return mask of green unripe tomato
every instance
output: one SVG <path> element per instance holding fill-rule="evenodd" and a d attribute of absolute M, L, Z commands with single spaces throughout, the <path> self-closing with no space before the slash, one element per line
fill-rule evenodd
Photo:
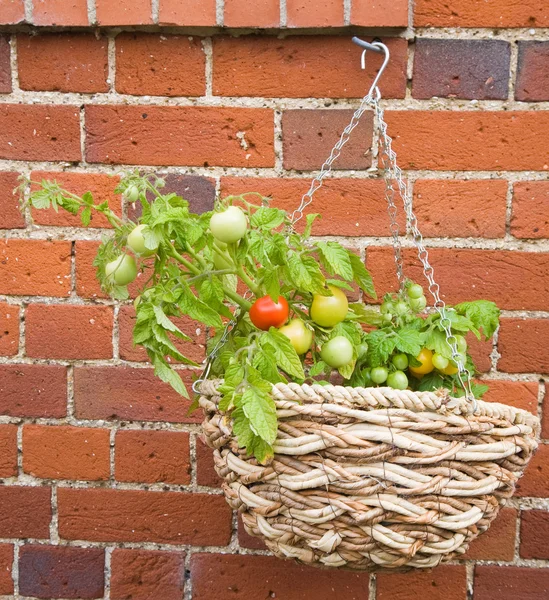
<path fill-rule="evenodd" d="M 414 299 L 410 299 L 409 304 L 413 311 L 417 313 L 421 312 L 425 309 L 427 305 L 427 301 L 425 296 L 421 296 L 421 297 Z"/>
<path fill-rule="evenodd" d="M 368 349 L 368 344 L 365 342 L 363 342 L 358 346 L 357 351 L 357 355 L 359 359 L 361 359 L 365 357 L 367 353 Z"/>
<path fill-rule="evenodd" d="M 226 211 L 214 213 L 210 220 L 210 229 L 213 236 L 218 240 L 226 244 L 238 242 L 246 233 L 248 225 L 245 213 L 239 207 L 231 206 L 225 210 Z"/>
<path fill-rule="evenodd" d="M 387 382 L 388 386 L 394 389 L 403 390 L 407 389 L 408 385 L 408 379 L 405 373 L 400 370 L 396 370 L 398 371 L 393 372 L 388 375 Z"/>
<path fill-rule="evenodd" d="M 106 264 L 105 269 L 106 276 L 117 285 L 124 286 L 134 281 L 137 276 L 137 266 L 133 257 L 127 254 L 122 254 L 121 256 Z"/>
<path fill-rule="evenodd" d="M 353 360 L 353 347 L 350 341 L 345 336 L 336 336 L 323 345 L 320 353 L 322 360 L 332 368 L 339 368 L 348 364 Z"/>
<path fill-rule="evenodd" d="M 213 261 L 214 265 L 217 270 L 229 270 L 234 268 L 232 261 L 227 251 L 227 244 L 218 241 L 214 244 L 213 257 Z"/>
<path fill-rule="evenodd" d="M 126 189 L 123 194 L 123 195 L 128 201 L 132 203 L 136 202 L 139 198 L 139 191 L 136 185 L 131 185 L 126 188 Z"/>
<path fill-rule="evenodd" d="M 408 366 L 409 363 L 407 355 L 403 353 L 401 353 L 393 356 L 391 361 L 394 366 L 399 370 L 405 370 Z"/>
<path fill-rule="evenodd" d="M 308 328 L 302 320 L 297 318 L 292 320 L 287 324 L 280 328 L 279 331 L 287 337 L 288 337 L 293 347 L 298 355 L 305 354 L 311 348 L 313 336 L 313 332 Z"/>
<path fill-rule="evenodd" d="M 380 310 L 381 314 L 388 314 L 393 312 L 394 310 L 394 305 L 392 302 L 388 301 L 384 301 L 381 305 Z"/>
<path fill-rule="evenodd" d="M 432 363 L 435 368 L 442 371 L 443 370 L 447 368 L 449 364 L 449 360 L 447 358 L 440 354 L 436 353 L 434 353 L 432 359 Z"/>
<path fill-rule="evenodd" d="M 455 335 L 457 348 L 458 352 L 464 354 L 466 353 L 468 345 L 466 340 L 464 336 L 460 335 Z"/>
<path fill-rule="evenodd" d="M 154 249 L 147 248 L 145 244 L 144 234 L 144 230 L 147 229 L 147 225 L 142 224 L 135 227 L 130 233 L 127 238 L 127 244 L 133 252 L 143 257 L 147 257 L 151 256 L 155 254 L 158 247 L 157 243 Z"/>
<path fill-rule="evenodd" d="M 398 301 L 394 307 L 394 313 L 398 316 L 402 316 L 409 312 L 409 306 L 406 302 L 402 301 Z"/>
<path fill-rule="evenodd" d="M 333 327 L 344 320 L 348 312 L 348 302 L 347 298 L 341 289 L 331 285 L 327 287 L 332 292 L 332 296 L 324 296 L 317 294 L 313 295 L 313 300 L 310 309 L 310 317 L 315 323 L 323 327 Z"/>
<path fill-rule="evenodd" d="M 393 315 L 389 313 L 385 313 L 382 318 L 383 322 L 388 323 L 392 321 Z"/>
<path fill-rule="evenodd" d="M 373 382 L 377 384 L 383 383 L 387 380 L 388 376 L 388 369 L 384 367 L 376 367 L 371 369 L 370 377 Z"/>
<path fill-rule="evenodd" d="M 411 284 L 407 289 L 407 293 L 408 297 L 412 299 L 416 299 L 420 298 L 424 295 L 422 286 L 418 284 Z"/>

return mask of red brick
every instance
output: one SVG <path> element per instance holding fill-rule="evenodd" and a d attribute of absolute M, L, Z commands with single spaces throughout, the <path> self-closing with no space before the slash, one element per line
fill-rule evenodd
<path fill-rule="evenodd" d="M 346 36 L 292 36 L 282 40 L 271 36 L 248 36 L 237 38 L 222 36 L 213 39 L 213 90 L 216 95 L 231 96 L 302 97 L 324 97 L 337 98 L 362 97 L 365 93 L 365 82 L 374 76 L 381 63 L 381 57 L 373 56 L 367 60 L 367 71 L 362 71 L 360 67 L 360 48 L 351 43 Z M 402 39 L 390 38 L 385 40 L 391 52 L 391 61 L 381 83 L 381 91 L 384 97 L 404 98 L 406 86 L 406 67 L 407 41 Z M 280 77 L 281 64 L 284 69 L 284 77 Z"/>
<path fill-rule="evenodd" d="M 382 0 L 362 0 L 352 2 L 350 19 L 352 25 L 371 27 L 408 27 L 408 4 L 407 0 L 394 0 L 390 3 L 383 2 Z"/>
<path fill-rule="evenodd" d="M 96 203 L 107 201 L 111 210 L 121 217 L 122 213 L 122 196 L 113 192 L 119 182 L 118 178 L 110 175 L 97 173 L 85 173 L 50 171 L 35 171 L 30 174 L 33 181 L 41 182 L 42 180 L 55 181 L 69 192 L 80 196 L 90 191 Z M 63 210 L 56 211 L 52 210 L 42 210 L 32 209 L 33 222 L 40 225 L 71 227 L 82 227 L 80 216 L 73 215 Z M 101 214 L 93 211 L 91 217 L 90 228 L 112 228 L 107 219 Z M 38 186 L 33 186 L 33 189 L 38 189 Z"/>
<path fill-rule="evenodd" d="M 49 538 L 49 527 L 52 515 L 51 510 L 51 492 L 50 487 L 5 486 L 0 486 L 0 538 L 30 538 L 45 539 Z"/>
<path fill-rule="evenodd" d="M 217 474 L 214 467 L 213 450 L 207 446 L 203 440 L 197 436 L 196 443 L 197 481 L 198 485 L 210 487 L 221 487 L 222 479 Z"/>
<path fill-rule="evenodd" d="M 482 399 L 488 401 L 501 403 L 525 410 L 537 415 L 538 403 L 538 392 L 539 386 L 538 382 L 522 381 L 492 380 L 483 380 L 481 383 L 488 385 L 489 389 Z"/>
<path fill-rule="evenodd" d="M 14 551 L 13 546 L 9 544 L 0 544 L 0 595 L 9 595 L 13 593 L 14 589 L 12 575 L 12 571 Z"/>
<path fill-rule="evenodd" d="M 20 581 L 19 588 L 22 595 L 46 599 L 51 598 L 84 599 L 102 598 L 104 593 L 104 574 L 105 552 L 102 548 L 86 548 L 40 545 L 25 545 L 20 549 L 19 566 Z"/>
<path fill-rule="evenodd" d="M 534 497 L 545 498 L 549 497 L 549 445 L 540 445 L 530 461 L 523 477 L 517 482 L 516 495 L 520 497 Z"/>
<path fill-rule="evenodd" d="M 407 111 L 386 112 L 389 133 L 394 139 L 394 149 L 398 156 L 400 167 L 404 169 L 461 170 L 539 170 L 549 170 L 549 148 L 546 143 L 546 132 L 549 128 L 549 111 L 485 111 Z"/>
<path fill-rule="evenodd" d="M 123 360 L 136 361 L 149 361 L 144 347 L 133 345 L 133 329 L 135 321 L 135 311 L 133 306 L 121 306 L 119 313 L 119 338 L 120 356 Z M 174 319 L 174 323 L 186 334 L 194 340 L 190 342 L 182 342 L 178 340 L 173 340 L 183 355 L 200 364 L 205 358 L 205 331 L 201 324 L 194 321 L 187 317 Z"/>
<path fill-rule="evenodd" d="M 323 186 L 315 193 L 313 203 L 306 211 L 313 213 L 319 213 L 323 216 L 315 222 L 313 229 L 314 235 L 362 236 L 386 236 L 390 235 L 386 201 L 384 197 L 385 185 L 382 180 L 373 179 L 330 178 L 325 180 Z M 300 199 L 311 188 L 309 179 L 233 177 L 223 177 L 221 181 L 221 195 L 228 195 L 254 191 L 272 199 L 272 205 L 292 213 L 298 206 Z M 402 230 L 404 226 L 403 211 L 400 211 L 398 219 Z M 298 230 L 302 230 L 305 225 L 305 218 L 298 226 Z"/>
<path fill-rule="evenodd" d="M 446 180 L 422 179 L 414 183 L 414 207 L 422 233 L 426 237 L 469 237 L 500 238 L 505 236 L 507 182 L 503 180 Z"/>
<path fill-rule="evenodd" d="M 161 25 L 198 26 L 212 26 L 216 25 L 216 0 L 162 0 L 160 4 L 159 19 Z"/>
<path fill-rule="evenodd" d="M 201 417 L 200 413 L 196 412 L 189 416 L 188 411 L 191 402 L 177 394 L 172 388 L 155 377 L 152 369 L 144 368 L 114 367 L 76 367 L 75 372 L 75 415 L 81 419 L 124 419 L 150 421 L 194 423 L 200 421 Z M 189 390 L 192 382 L 190 371 L 179 371 Z"/>
<path fill-rule="evenodd" d="M 189 448 L 189 434 L 185 432 L 146 430 L 122 430 L 117 432 L 115 446 L 116 463 L 115 470 L 115 478 L 119 481 L 151 483 L 189 484 L 191 470 Z"/>
<path fill-rule="evenodd" d="M 85 298 L 104 298 L 109 297 L 101 289 L 100 284 L 97 278 L 97 272 L 96 268 L 93 264 L 99 246 L 99 242 L 78 240 L 75 245 L 76 269 L 76 290 L 78 295 Z"/>
<path fill-rule="evenodd" d="M 549 238 L 549 182 L 543 181 L 531 181 L 527 182 L 517 182 L 513 187 L 512 213 L 510 226 L 510 230 L 513 235 L 518 238 L 528 238 L 532 239 L 543 238 Z"/>
<path fill-rule="evenodd" d="M 273 134 L 274 128 L 273 111 L 268 109 L 199 107 L 97 106 L 86 107 L 87 161 L 94 162 L 132 164 L 208 166 L 232 166 L 263 167 L 274 166 Z"/>
<path fill-rule="evenodd" d="M 217 194 L 216 189 L 216 183 L 215 179 L 194 175 L 171 173 L 164 177 L 166 185 L 164 189 L 164 193 L 175 193 L 189 202 L 189 207 L 191 211 L 199 214 L 213 210 L 215 198 Z"/>
<path fill-rule="evenodd" d="M 286 0 L 287 24 L 288 27 L 340 27 L 344 25 L 344 12 L 342 0 L 323 0 L 319 2 L 316 0 Z"/>
<path fill-rule="evenodd" d="M 433 97 L 443 97 L 486 100 L 495 99 L 507 99 L 508 94 L 510 59 L 510 43 L 500 40 L 425 39 L 417 39 L 415 49 L 412 88 L 413 98 L 427 99 Z"/>
<path fill-rule="evenodd" d="M 33 24 L 43 26 L 88 26 L 88 16 L 87 4 L 86 0 L 34 0 L 33 7 Z"/>
<path fill-rule="evenodd" d="M 0 478 L 7 478 L 17 475 L 18 470 L 17 465 L 17 425 L 0 425 Z"/>
<path fill-rule="evenodd" d="M 542 600 L 549 596 L 549 568 L 539 568 L 517 567 L 513 566 L 505 567 L 487 565 L 475 567 L 474 592 L 474 600 Z"/>
<path fill-rule="evenodd" d="M 0 356 L 11 356 L 17 354 L 19 346 L 19 307 L 15 305 L 11 305 L 6 303 L 0 303 Z"/>
<path fill-rule="evenodd" d="M 549 358 L 546 351 L 546 341 L 549 334 L 549 321 L 545 319 L 504 318 L 501 323 L 498 341 L 498 347 L 501 357 L 498 362 L 498 370 L 513 373 L 534 372 L 549 373 Z"/>
<path fill-rule="evenodd" d="M 110 451 L 109 430 L 105 429 L 65 426 L 58 426 L 24 425 L 23 430 L 23 468 L 25 472 L 40 478 L 51 479 L 85 480 L 89 481 L 109 479 L 110 471 Z"/>
<path fill-rule="evenodd" d="M 516 509 L 510 508 L 503 508 L 499 513 L 497 517 L 492 523 L 487 531 L 483 533 L 473 541 L 463 558 L 471 560 L 512 561 L 514 557 L 517 518 L 518 514 Z"/>
<path fill-rule="evenodd" d="M 102 489 L 80 489 L 58 488 L 59 530 L 62 538 L 96 541 L 159 542 L 179 545 L 186 544 L 198 546 L 211 545 L 223 546 L 229 542 L 231 533 L 231 511 L 222 495 L 192 494 L 176 492 L 156 492 Z"/>
<path fill-rule="evenodd" d="M 107 39 L 103 37 L 98 39 L 93 34 L 56 34 L 19 35 L 17 39 L 19 80 L 21 89 L 35 91 L 51 91 L 91 93 L 108 91 L 107 77 L 108 73 Z"/>
<path fill-rule="evenodd" d="M 32 304 L 27 307 L 26 318 L 26 351 L 28 356 L 39 358 L 78 359 L 112 358 L 113 307 L 103 306 L 55 305 Z"/>
<path fill-rule="evenodd" d="M 238 516 L 238 542 L 240 547 L 245 548 L 251 549 L 268 550 L 262 538 L 256 537 L 248 534 L 244 527 L 242 519 L 240 513 Z"/>
<path fill-rule="evenodd" d="M 0 0 L 0 24 L 16 24 L 25 20 L 25 13 L 24 0 Z"/>
<path fill-rule="evenodd" d="M 435 271 L 435 280 L 440 284 L 442 297 L 451 304 L 483 298 L 497 303 L 500 308 L 510 310 L 547 310 L 549 306 L 549 262 L 545 253 L 469 249 L 429 248 L 429 259 Z M 397 284 L 392 248 L 369 247 L 367 251 L 368 261 L 367 265 L 373 276 L 379 294 L 396 290 Z M 405 261 L 405 274 L 422 285 L 426 284 L 415 250 L 407 248 L 403 254 Z"/>
<path fill-rule="evenodd" d="M 485 339 L 478 340 L 471 332 L 465 336 L 468 344 L 468 351 L 472 358 L 478 373 L 486 373 L 490 371 L 492 367 L 492 362 L 491 355 L 493 348 L 493 340 L 483 340 Z"/>
<path fill-rule="evenodd" d="M 521 512 L 521 532 L 520 555 L 522 558 L 533 559 L 549 559 L 549 548 L 547 545 L 547 541 L 549 534 L 549 512 L 538 510 L 526 510 Z"/>
<path fill-rule="evenodd" d="M 25 227 L 25 218 L 21 210 L 18 195 L 13 193 L 18 184 L 19 173 L 13 172 L 0 172 L 0 229 L 17 229 Z"/>
<path fill-rule="evenodd" d="M 515 99 L 523 101 L 538 101 L 549 100 L 549 42 L 526 42 L 522 41 L 518 43 L 519 49 L 517 79 L 515 89 Z"/>
<path fill-rule="evenodd" d="M 185 578 L 184 554 L 179 552 L 152 551 L 125 549 L 115 549 L 112 555 L 110 596 L 112 600 L 149 600 L 153 598 L 162 598 L 162 600 L 179 600 L 183 597 Z"/>
<path fill-rule="evenodd" d="M 445 566 L 438 567 L 432 571 L 419 570 L 409 573 L 382 573 L 377 576 L 377 600 L 419 600 L 423 598 L 429 598 L 429 600 L 466 600 L 467 596 L 466 571 L 465 566 Z"/>
<path fill-rule="evenodd" d="M 67 380 L 66 367 L 51 365 L 44 365 L 2 364 L 0 368 L 0 414 L 15 417 L 59 418 L 66 415 L 67 393 Z"/>
<path fill-rule="evenodd" d="M 13 160 L 58 161 L 77 161 L 81 159 L 79 109 L 73 106 L 62 106 L 11 104 L 1 104 L 0 109 L 0 158 Z"/>
<path fill-rule="evenodd" d="M 120 93 L 135 95 L 172 96 L 200 96 L 205 94 L 205 56 L 200 38 L 185 36 L 160 34 L 124 33 L 116 37 L 116 90 Z"/>
<path fill-rule="evenodd" d="M 133 25 L 145 25 L 152 24 L 152 11 L 151 0 L 119 0 L 114 3 L 109 0 L 96 0 L 96 9 L 97 23 L 102 26 Z"/>
<path fill-rule="evenodd" d="M 489 0 L 482 2 L 475 0 L 455 0 L 451 3 L 444 0 L 416 0 L 415 5 L 415 11 L 414 26 L 419 27 L 429 26 L 450 27 L 546 27 L 549 23 L 549 12 L 547 14 L 545 2 L 538 0 L 528 0 L 518 3 L 514 0 Z"/>
<path fill-rule="evenodd" d="M 10 51 L 10 45 L 7 37 L 0 36 L 0 94 L 12 92 L 11 74 Z"/>
<path fill-rule="evenodd" d="M 280 20 L 280 13 L 279 0 L 258 0 L 252 3 L 247 0 L 225 0 L 224 5 L 224 25 L 228 27 L 274 28 L 279 26 Z"/>
<path fill-rule="evenodd" d="M 330 154 L 332 148 L 345 128 L 349 123 L 353 114 L 353 110 L 322 110 L 307 109 L 284 111 L 282 119 L 284 169 L 311 170 L 319 169 Z M 348 142 L 334 165 L 334 169 L 365 169 L 371 167 L 371 153 L 373 122 L 373 114 L 369 112 L 364 115 L 355 130 L 354 137 Z"/>

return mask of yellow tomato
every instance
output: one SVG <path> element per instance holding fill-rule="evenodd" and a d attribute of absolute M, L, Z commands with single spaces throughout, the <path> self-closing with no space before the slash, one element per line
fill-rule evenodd
<path fill-rule="evenodd" d="M 423 348 L 420 353 L 415 359 L 421 363 L 421 365 L 417 367 L 410 366 L 409 369 L 414 375 L 422 375 L 427 374 L 433 371 L 434 367 L 432 363 L 433 352 L 427 348 Z"/>
<path fill-rule="evenodd" d="M 459 369 L 454 365 L 455 364 L 449 363 L 447 367 L 443 369 L 439 369 L 441 370 L 439 371 L 446 375 L 453 375 L 457 373 Z"/>

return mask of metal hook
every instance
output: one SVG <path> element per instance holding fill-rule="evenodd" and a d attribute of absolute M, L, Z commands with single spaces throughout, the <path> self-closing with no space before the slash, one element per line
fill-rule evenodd
<path fill-rule="evenodd" d="M 390 53 L 388 47 L 384 44 L 376 40 L 372 43 L 366 42 L 357 37 L 352 37 L 352 42 L 365 49 L 364 50 L 361 57 L 361 67 L 364 71 L 366 67 L 366 54 L 368 50 L 378 53 L 384 53 L 384 60 L 373 82 L 368 94 L 370 96 L 376 91 L 377 85 L 383 73 L 387 66 L 390 59 Z M 379 90 L 377 90 L 377 94 L 380 95 Z"/>

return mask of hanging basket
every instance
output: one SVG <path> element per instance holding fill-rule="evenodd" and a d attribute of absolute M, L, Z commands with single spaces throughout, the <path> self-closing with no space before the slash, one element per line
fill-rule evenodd
<path fill-rule="evenodd" d="M 293 224 L 300 220 L 364 112 L 373 109 L 379 142 L 379 163 L 383 168 L 397 274 L 401 287 L 405 284 L 395 196 L 401 196 L 408 226 L 448 342 L 465 396 L 455 399 L 445 388 L 435 392 L 401 391 L 386 387 L 365 388 L 324 385 L 274 384 L 272 391 L 279 422 L 272 461 L 263 467 L 240 447 L 233 433 L 230 416 L 218 410 L 221 381 L 207 379 L 213 359 L 225 341 L 234 321 L 229 326 L 209 357 L 203 378 L 193 385 L 205 414 L 203 430 L 207 444 L 214 449 L 215 468 L 224 481 L 223 489 L 229 505 L 240 512 L 247 533 L 262 538 L 274 555 L 318 566 L 364 570 L 428 568 L 464 554 L 470 542 L 487 529 L 515 487 L 537 445 L 539 418 L 521 409 L 475 399 L 471 390 L 470 375 L 459 357 L 456 342 L 413 209 L 410 195 L 388 136 L 377 83 L 390 57 L 387 47 L 380 43 L 369 44 L 353 39 L 368 50 L 383 51 L 385 60 L 372 86 L 292 217 Z"/>

